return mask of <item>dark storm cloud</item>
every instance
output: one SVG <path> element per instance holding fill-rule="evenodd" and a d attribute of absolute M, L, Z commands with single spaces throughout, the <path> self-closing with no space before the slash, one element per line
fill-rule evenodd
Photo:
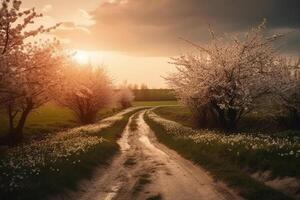
<path fill-rule="evenodd" d="M 285 26 L 292 27 L 300 27 L 300 0 L 129 0 L 127 4 L 116 1 L 116 3 L 105 3 L 98 7 L 93 13 L 96 19 L 108 22 L 115 22 L 119 21 L 128 23 L 155 25 L 185 25 L 177 23 L 185 23 L 186 21 L 197 22 L 210 21 L 218 23 L 224 23 L 238 26 L 246 26 L 255 23 L 263 18 L 268 18 L 272 26 L 279 27 Z"/>
<path fill-rule="evenodd" d="M 299 33 L 300 27 L 300 0 L 117 0 L 112 3 L 103 3 L 90 13 L 96 23 L 89 28 L 91 34 L 87 40 L 93 44 L 95 48 L 124 51 L 128 53 L 152 55 L 172 55 L 180 52 L 182 43 L 178 39 L 178 37 L 183 37 L 196 42 L 205 42 L 208 38 L 208 25 L 211 24 L 218 34 L 234 32 L 242 32 L 258 24 L 265 18 L 267 19 L 270 32 L 274 30 L 292 30 Z M 299 35 L 294 35 L 290 36 L 287 34 L 285 44 L 290 44 L 284 47 L 288 51 L 296 51 L 300 50 Z"/>

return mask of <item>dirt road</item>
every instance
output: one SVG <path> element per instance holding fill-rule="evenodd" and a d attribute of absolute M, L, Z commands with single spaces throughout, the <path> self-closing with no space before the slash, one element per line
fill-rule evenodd
<path fill-rule="evenodd" d="M 115 158 L 110 166 L 106 169 L 100 168 L 91 180 L 82 183 L 78 191 L 71 193 L 66 196 L 60 197 L 62 199 L 99 200 L 112 200 L 116 199 L 125 200 L 131 200 L 135 199 L 139 200 L 152 199 L 181 200 L 219 200 L 226 199 L 231 200 L 239 198 L 223 185 L 219 183 L 214 182 L 212 178 L 202 169 L 181 157 L 175 152 L 158 143 L 155 138 L 154 134 L 142 118 L 146 111 L 142 111 L 132 116 L 119 142 L 121 149 L 121 153 Z"/>

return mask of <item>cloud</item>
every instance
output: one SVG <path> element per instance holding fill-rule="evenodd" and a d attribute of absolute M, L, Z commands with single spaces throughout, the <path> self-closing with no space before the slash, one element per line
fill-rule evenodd
<path fill-rule="evenodd" d="M 50 4 L 45 5 L 42 9 L 42 12 L 45 13 L 46 13 L 50 12 L 53 8 L 54 7 Z"/>
<path fill-rule="evenodd" d="M 208 24 L 212 25 L 216 32 L 220 34 L 224 33 L 241 32 L 260 23 L 263 18 L 267 18 L 270 31 L 281 29 L 294 29 L 297 33 L 300 29 L 300 0 L 247 0 L 184 0 L 113 0 L 109 0 L 102 3 L 93 11 L 89 13 L 83 10 L 80 11 L 83 17 L 87 17 L 95 23 L 87 27 L 89 34 L 84 31 L 78 33 L 76 29 L 66 31 L 59 34 L 67 36 L 74 42 L 74 47 L 81 48 L 122 51 L 129 54 L 162 56 L 167 55 L 174 55 L 180 53 L 186 45 L 177 38 L 182 37 L 195 42 L 204 43 L 208 38 Z M 299 36 L 286 36 L 287 51 L 299 51 L 300 47 L 299 40 Z"/>
<path fill-rule="evenodd" d="M 95 21 L 94 21 L 92 16 L 86 11 L 87 10 L 82 9 L 77 10 L 79 11 L 81 19 L 81 25 L 90 26 L 95 24 Z"/>
<path fill-rule="evenodd" d="M 84 18 L 91 19 L 92 18 L 90 14 L 85 10 L 83 9 L 79 9 L 79 11 L 82 17 Z"/>
<path fill-rule="evenodd" d="M 54 34 L 63 40 L 68 42 L 64 42 L 67 46 L 72 47 L 70 48 L 74 47 L 74 42 L 76 45 L 75 41 L 81 41 L 85 38 L 89 38 L 88 36 L 92 33 L 90 31 L 87 27 L 83 26 L 76 25 L 74 22 L 63 22 L 59 28 L 55 30 L 55 32 Z M 88 41 L 85 39 L 85 43 L 89 43 L 93 41 Z M 79 43 L 80 45 L 80 42 L 76 42 Z M 81 46 L 83 46 L 82 43 Z M 82 38 L 83 36 L 84 38 Z"/>

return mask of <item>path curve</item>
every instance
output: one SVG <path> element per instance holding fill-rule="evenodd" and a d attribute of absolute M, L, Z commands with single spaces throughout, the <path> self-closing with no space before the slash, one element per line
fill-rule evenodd
<path fill-rule="evenodd" d="M 55 199 L 104 200 L 143 200 L 151 198 L 155 199 L 178 200 L 230 200 L 241 199 L 223 184 L 213 180 L 204 170 L 178 155 L 177 153 L 158 143 L 152 131 L 143 119 L 146 111 L 141 111 L 131 117 L 125 129 L 122 137 L 118 142 L 121 148 L 121 153 L 115 158 L 110 166 L 105 169 L 99 168 L 92 179 L 82 183 L 76 192 L 72 192 Z M 137 127 L 135 131 L 130 130 L 130 124 L 137 122 Z"/>

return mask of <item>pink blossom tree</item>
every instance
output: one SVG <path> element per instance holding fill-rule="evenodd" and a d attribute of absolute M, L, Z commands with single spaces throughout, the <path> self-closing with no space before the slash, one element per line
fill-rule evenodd
<path fill-rule="evenodd" d="M 274 77 L 274 93 L 276 98 L 280 105 L 284 107 L 288 114 L 289 120 L 289 125 L 293 128 L 300 128 L 300 58 L 297 60 L 282 58 L 277 62 L 278 68 L 277 74 Z"/>
<path fill-rule="evenodd" d="M 205 126 L 209 121 L 208 116 L 212 116 L 218 124 L 220 126 L 228 130 L 234 130 L 241 118 L 255 107 L 255 101 L 270 92 L 269 84 L 272 80 L 274 64 L 276 57 L 276 50 L 273 46 L 274 42 L 280 37 L 279 35 L 267 36 L 266 31 L 265 22 L 255 28 L 252 29 L 243 36 L 218 37 L 211 31 L 212 39 L 209 44 L 205 46 L 201 46 L 193 44 L 199 53 L 182 56 L 178 58 L 174 58 L 172 63 L 177 66 L 177 72 L 169 75 L 166 79 L 171 88 L 173 88 L 179 100 L 201 115 L 201 123 Z"/>
<path fill-rule="evenodd" d="M 10 127 L 9 134 L 13 140 L 20 140 L 23 136 L 23 130 L 27 117 L 31 112 L 52 99 L 53 99 L 53 93 L 58 91 L 62 80 L 62 69 L 64 58 L 59 47 L 59 43 L 55 42 L 45 42 L 47 43 L 32 45 L 30 44 L 26 45 L 26 51 L 21 53 L 17 50 L 18 54 L 14 54 L 14 60 L 5 64 L 11 68 L 16 67 L 17 73 L 14 74 L 13 79 L 8 79 L 5 83 L 8 92 L 1 96 L 5 101 L 1 104 L 7 112 Z"/>
<path fill-rule="evenodd" d="M 55 80 L 53 77 L 57 75 L 58 59 L 57 43 L 47 42 L 43 44 L 39 43 L 35 44 L 29 43 L 27 39 L 33 38 L 39 34 L 46 33 L 56 28 L 59 24 L 49 28 L 45 28 L 41 26 L 35 29 L 29 29 L 29 26 L 34 23 L 37 18 L 42 17 L 42 14 L 38 14 L 34 8 L 26 10 L 21 9 L 22 0 L 1 0 L 0 15 L 0 105 L 7 110 L 10 126 L 9 135 L 15 140 L 21 139 L 23 135 L 23 127 L 30 112 L 41 105 L 49 99 L 47 90 L 52 87 Z"/>
<path fill-rule="evenodd" d="M 94 67 L 90 65 L 83 66 L 75 63 L 71 62 L 66 70 L 65 70 L 64 74 L 63 91 L 61 95 L 56 98 L 59 104 L 68 108 L 73 111 L 76 117 L 80 123 L 85 124 L 89 124 L 93 123 L 97 120 L 97 116 L 100 110 L 107 106 L 112 102 L 113 98 L 113 92 L 114 92 L 112 83 L 109 77 L 103 69 L 99 67 Z"/>
<path fill-rule="evenodd" d="M 124 109 L 132 106 L 132 103 L 135 97 L 132 91 L 127 87 L 122 87 L 117 93 L 117 101 L 121 106 Z"/>
<path fill-rule="evenodd" d="M 16 66 L 12 67 L 7 65 L 8 62 L 15 62 L 14 59 L 15 56 L 20 54 L 24 51 L 26 39 L 31 38 L 39 34 L 49 32 L 59 26 L 59 24 L 52 27 L 46 28 L 43 25 L 35 29 L 29 29 L 29 25 L 34 24 L 35 19 L 42 17 L 42 14 L 37 13 L 34 8 L 25 10 L 21 10 L 22 0 L 1 0 L 0 17 L 0 56 L 1 60 L 0 65 L 0 103 L 4 101 L 2 98 L 2 94 L 7 93 L 13 93 L 6 88 L 5 81 L 13 77 L 20 70 L 16 70 Z"/>

